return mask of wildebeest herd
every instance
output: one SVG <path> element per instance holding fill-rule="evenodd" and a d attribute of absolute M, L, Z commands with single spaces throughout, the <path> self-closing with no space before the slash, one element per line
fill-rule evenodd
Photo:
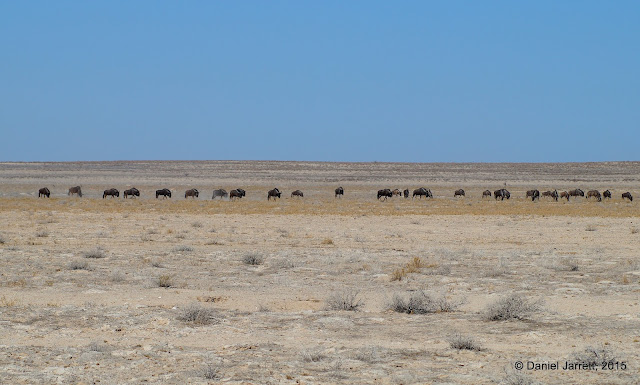
<path fill-rule="evenodd" d="M 605 190 L 602 194 L 597 190 L 590 190 L 586 193 L 580 189 L 565 191 L 550 190 L 541 192 L 535 188 L 526 192 L 525 199 L 539 200 L 543 197 L 550 198 L 556 201 L 560 199 L 570 200 L 570 198 L 584 197 L 588 200 L 593 199 L 600 202 L 604 199 L 611 199 L 612 195 L 611 190 Z M 237 200 L 246 196 L 246 191 L 240 188 L 230 190 L 229 194 L 225 189 L 219 189 L 213 190 L 212 199 L 229 197 L 229 200 Z M 395 196 L 409 198 L 410 189 L 386 189 L 377 190 L 377 199 L 384 201 Z M 423 187 L 413 190 L 412 198 L 434 198 L 431 190 Z M 492 196 L 497 200 L 511 199 L 511 193 L 506 189 L 502 188 L 494 191 Z M 131 197 L 141 197 L 140 191 L 133 187 L 123 191 L 124 199 Z M 172 194 L 171 190 L 164 188 L 155 191 L 156 200 L 160 197 L 171 198 Z M 267 191 L 267 200 L 281 198 L 282 192 L 277 188 Z M 108 196 L 112 198 L 120 196 L 119 189 L 111 188 L 103 191 L 103 199 Z M 81 186 L 76 186 L 68 189 L 68 196 L 76 195 L 83 197 Z M 194 199 L 199 197 L 199 191 L 194 188 L 185 191 L 185 199 L 190 197 Z M 45 187 L 38 190 L 38 197 L 44 197 L 49 198 L 51 194 L 49 188 Z M 337 187 L 335 191 L 335 198 L 340 198 L 344 196 L 344 187 Z M 467 197 L 464 189 L 456 189 L 453 197 Z M 296 190 L 291 193 L 291 197 L 304 198 L 304 193 L 300 190 Z M 626 192 L 621 195 L 622 199 L 633 201 L 631 192 Z M 493 193 L 489 190 L 484 190 L 481 198 L 491 197 Z"/>

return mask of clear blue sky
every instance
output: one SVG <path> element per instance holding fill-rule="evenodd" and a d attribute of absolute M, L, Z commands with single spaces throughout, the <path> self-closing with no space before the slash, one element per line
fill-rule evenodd
<path fill-rule="evenodd" d="M 191 159 L 450 162 L 539 162 L 640 160 L 640 1 L 386 1 L 5 1 L 0 4 L 0 161 L 139 160 L 187 160 Z"/>

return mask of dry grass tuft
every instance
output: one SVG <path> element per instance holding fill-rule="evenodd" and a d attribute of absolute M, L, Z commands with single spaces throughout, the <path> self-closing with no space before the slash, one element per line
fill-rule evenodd
<path fill-rule="evenodd" d="M 172 250 L 175 252 L 190 252 L 194 251 L 193 247 L 192 247 L 185 245 L 179 245 L 181 246 L 177 246 Z"/>
<path fill-rule="evenodd" d="M 4 296 L 0 297 L 0 307 L 12 307 L 16 305 L 17 304 L 17 300 L 13 299 L 9 299 Z"/>
<path fill-rule="evenodd" d="M 522 320 L 527 319 L 532 315 L 542 309 L 542 300 L 533 301 L 529 300 L 521 295 L 515 293 L 502 298 L 489 305 L 485 311 L 485 317 L 487 320 L 496 321 L 514 319 Z"/>
<path fill-rule="evenodd" d="M 596 226 L 592 225 L 587 225 L 585 229 L 587 231 L 595 231 L 597 230 Z"/>
<path fill-rule="evenodd" d="M 202 377 L 203 377 L 208 380 L 215 380 L 221 378 L 220 370 L 220 366 L 216 364 L 207 364 L 202 371 Z"/>
<path fill-rule="evenodd" d="M 198 303 L 194 303 L 183 309 L 180 313 L 178 317 L 179 320 L 197 325 L 206 325 L 220 322 L 214 309 L 204 307 Z"/>
<path fill-rule="evenodd" d="M 456 335 L 451 336 L 448 341 L 451 348 L 460 350 L 464 350 L 479 351 L 483 350 L 482 348 L 472 337 L 459 334 L 454 334 Z"/>
<path fill-rule="evenodd" d="M 326 355 L 321 352 L 317 350 L 305 350 L 300 353 L 301 357 L 301 359 L 305 362 L 319 362 L 325 359 Z"/>
<path fill-rule="evenodd" d="M 321 244 L 326 245 L 334 245 L 334 243 L 332 239 L 330 238 L 325 238 L 321 243 Z"/>
<path fill-rule="evenodd" d="M 612 349 L 604 345 L 600 346 L 588 346 L 584 348 L 584 350 L 574 353 L 573 360 L 574 360 L 583 364 L 595 366 L 597 367 L 605 363 L 615 362 L 620 360 L 619 354 L 615 353 Z"/>
<path fill-rule="evenodd" d="M 99 259 L 107 257 L 103 249 L 99 247 L 96 247 L 95 249 L 83 252 L 83 257 L 87 258 Z"/>
<path fill-rule="evenodd" d="M 157 281 L 157 285 L 158 287 L 169 288 L 173 286 L 172 278 L 170 275 L 166 275 L 166 274 L 158 277 Z"/>
<path fill-rule="evenodd" d="M 389 309 L 397 312 L 409 314 L 423 314 L 455 311 L 459 307 L 461 303 L 452 302 L 444 297 L 435 298 L 422 290 L 409 294 L 408 299 L 397 294 L 392 298 L 391 302 L 388 306 Z"/>
<path fill-rule="evenodd" d="M 244 256 L 242 260 L 243 262 L 244 263 L 248 265 L 262 265 L 264 261 L 264 258 L 260 255 L 256 253 L 249 253 L 245 255 Z"/>
<path fill-rule="evenodd" d="M 68 264 L 67 267 L 70 270 L 89 270 L 89 266 L 87 261 L 81 260 L 77 260 L 79 261 L 73 261 Z"/>
<path fill-rule="evenodd" d="M 45 230 L 40 230 L 35 233 L 36 237 L 43 238 L 48 237 L 49 235 L 49 233 Z"/>
<path fill-rule="evenodd" d="M 357 311 L 365 304 L 358 298 L 359 292 L 351 290 L 341 292 L 335 293 L 328 298 L 325 303 L 325 307 L 327 310 L 340 311 Z"/>

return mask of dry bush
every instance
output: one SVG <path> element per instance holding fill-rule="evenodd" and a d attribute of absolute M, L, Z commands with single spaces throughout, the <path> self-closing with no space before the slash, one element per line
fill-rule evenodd
<path fill-rule="evenodd" d="M 16 305 L 17 304 L 17 300 L 13 299 L 8 299 L 3 295 L 4 296 L 0 297 L 0 307 L 12 307 Z"/>
<path fill-rule="evenodd" d="M 454 311 L 462 304 L 449 301 L 446 297 L 441 297 L 435 298 L 422 290 L 410 294 L 408 298 L 395 294 L 388 306 L 389 309 L 397 312 L 409 314 L 423 314 Z"/>
<path fill-rule="evenodd" d="M 597 230 L 596 226 L 592 225 L 587 225 L 585 229 L 587 231 L 595 231 Z"/>
<path fill-rule="evenodd" d="M 499 383 L 502 385 L 539 385 L 540 383 L 528 376 L 518 371 L 511 370 L 506 372 L 505 376 Z"/>
<path fill-rule="evenodd" d="M 157 268 L 162 268 L 164 267 L 161 262 L 157 260 L 153 260 L 152 262 L 151 260 L 151 266 Z"/>
<path fill-rule="evenodd" d="M 89 266 L 87 261 L 81 260 L 76 260 L 78 261 L 73 261 L 68 264 L 67 267 L 70 270 L 89 270 Z"/>
<path fill-rule="evenodd" d="M 381 362 L 383 358 L 379 348 L 375 347 L 370 347 L 362 349 L 355 354 L 353 358 L 357 360 L 371 364 Z"/>
<path fill-rule="evenodd" d="M 83 256 L 86 258 L 90 258 L 97 259 L 103 258 L 107 257 L 103 249 L 99 247 L 96 247 L 95 249 L 83 252 Z"/>
<path fill-rule="evenodd" d="M 158 277 L 157 284 L 158 287 L 169 288 L 173 286 L 172 277 L 169 275 L 162 275 Z"/>
<path fill-rule="evenodd" d="M 242 260 L 244 264 L 251 265 L 259 265 L 263 264 L 264 260 L 264 258 L 260 255 L 256 253 L 247 253 L 249 254 L 245 254 Z"/>
<path fill-rule="evenodd" d="M 459 334 L 454 334 L 456 335 L 451 336 L 448 341 L 451 347 L 452 348 L 460 350 L 466 350 L 479 351 L 483 350 L 482 348 L 472 337 Z"/>
<path fill-rule="evenodd" d="M 50 236 L 49 235 L 49 233 L 45 230 L 40 230 L 35 233 L 36 237 L 42 238 Z"/>
<path fill-rule="evenodd" d="M 203 224 L 200 222 L 196 221 L 191 224 L 193 228 L 199 228 L 203 227 Z"/>
<path fill-rule="evenodd" d="M 178 317 L 179 320 L 197 325 L 206 325 L 220 322 L 216 312 L 214 309 L 204 307 L 197 303 L 195 303 L 188 306 L 181 311 Z"/>
<path fill-rule="evenodd" d="M 305 362 L 317 362 L 321 361 L 326 358 L 326 355 L 321 352 L 317 350 L 305 350 L 300 353 L 301 359 Z"/>
<path fill-rule="evenodd" d="M 109 347 L 105 344 L 98 341 L 93 341 L 89 344 L 88 349 L 91 351 L 104 353 L 109 351 Z"/>
<path fill-rule="evenodd" d="M 5 237 L 1 234 L 0 235 L 0 244 L 5 244 L 6 242 L 6 241 Z"/>
<path fill-rule="evenodd" d="M 214 364 L 208 364 L 203 368 L 202 373 L 202 377 L 203 377 L 208 380 L 213 380 L 218 379 L 221 377 L 220 372 L 220 365 Z"/>
<path fill-rule="evenodd" d="M 542 309 L 542 300 L 531 301 L 521 295 L 515 293 L 499 299 L 486 307 L 485 313 L 485 317 L 487 320 L 496 321 L 514 319 L 522 320 L 527 319 L 532 315 Z"/>
<path fill-rule="evenodd" d="M 573 358 L 576 361 L 586 365 L 600 366 L 602 363 L 606 363 L 620 361 L 620 356 L 610 348 L 603 345 L 598 347 L 592 346 L 588 346 L 584 348 L 584 350 L 574 353 Z"/>
<path fill-rule="evenodd" d="M 325 238 L 321 243 L 321 244 L 326 245 L 334 245 L 334 243 L 332 239 L 330 238 Z"/>
<path fill-rule="evenodd" d="M 172 250 L 175 252 L 191 252 L 195 250 L 191 247 L 186 245 L 179 245 L 181 246 L 177 246 Z"/>
<path fill-rule="evenodd" d="M 124 274 L 118 270 L 115 271 L 114 270 L 110 276 L 110 279 L 112 282 L 119 283 L 126 281 L 124 280 L 126 279 Z"/>
<path fill-rule="evenodd" d="M 325 302 L 325 307 L 327 310 L 340 311 L 358 311 L 360 307 L 364 305 L 364 304 L 358 297 L 359 292 L 351 290 L 335 293 L 328 298 Z"/>

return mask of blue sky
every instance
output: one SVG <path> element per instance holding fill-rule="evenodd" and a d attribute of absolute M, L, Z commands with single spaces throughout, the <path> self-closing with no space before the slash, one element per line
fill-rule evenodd
<path fill-rule="evenodd" d="M 400 2 L 290 1 L 119 1 L 99 2 L 43 1 L 0 2 L 0 161 L 142 160 L 288 160 L 438 162 L 551 162 L 637 160 L 640 141 L 640 2 L 564 1 L 404 1 Z"/>

